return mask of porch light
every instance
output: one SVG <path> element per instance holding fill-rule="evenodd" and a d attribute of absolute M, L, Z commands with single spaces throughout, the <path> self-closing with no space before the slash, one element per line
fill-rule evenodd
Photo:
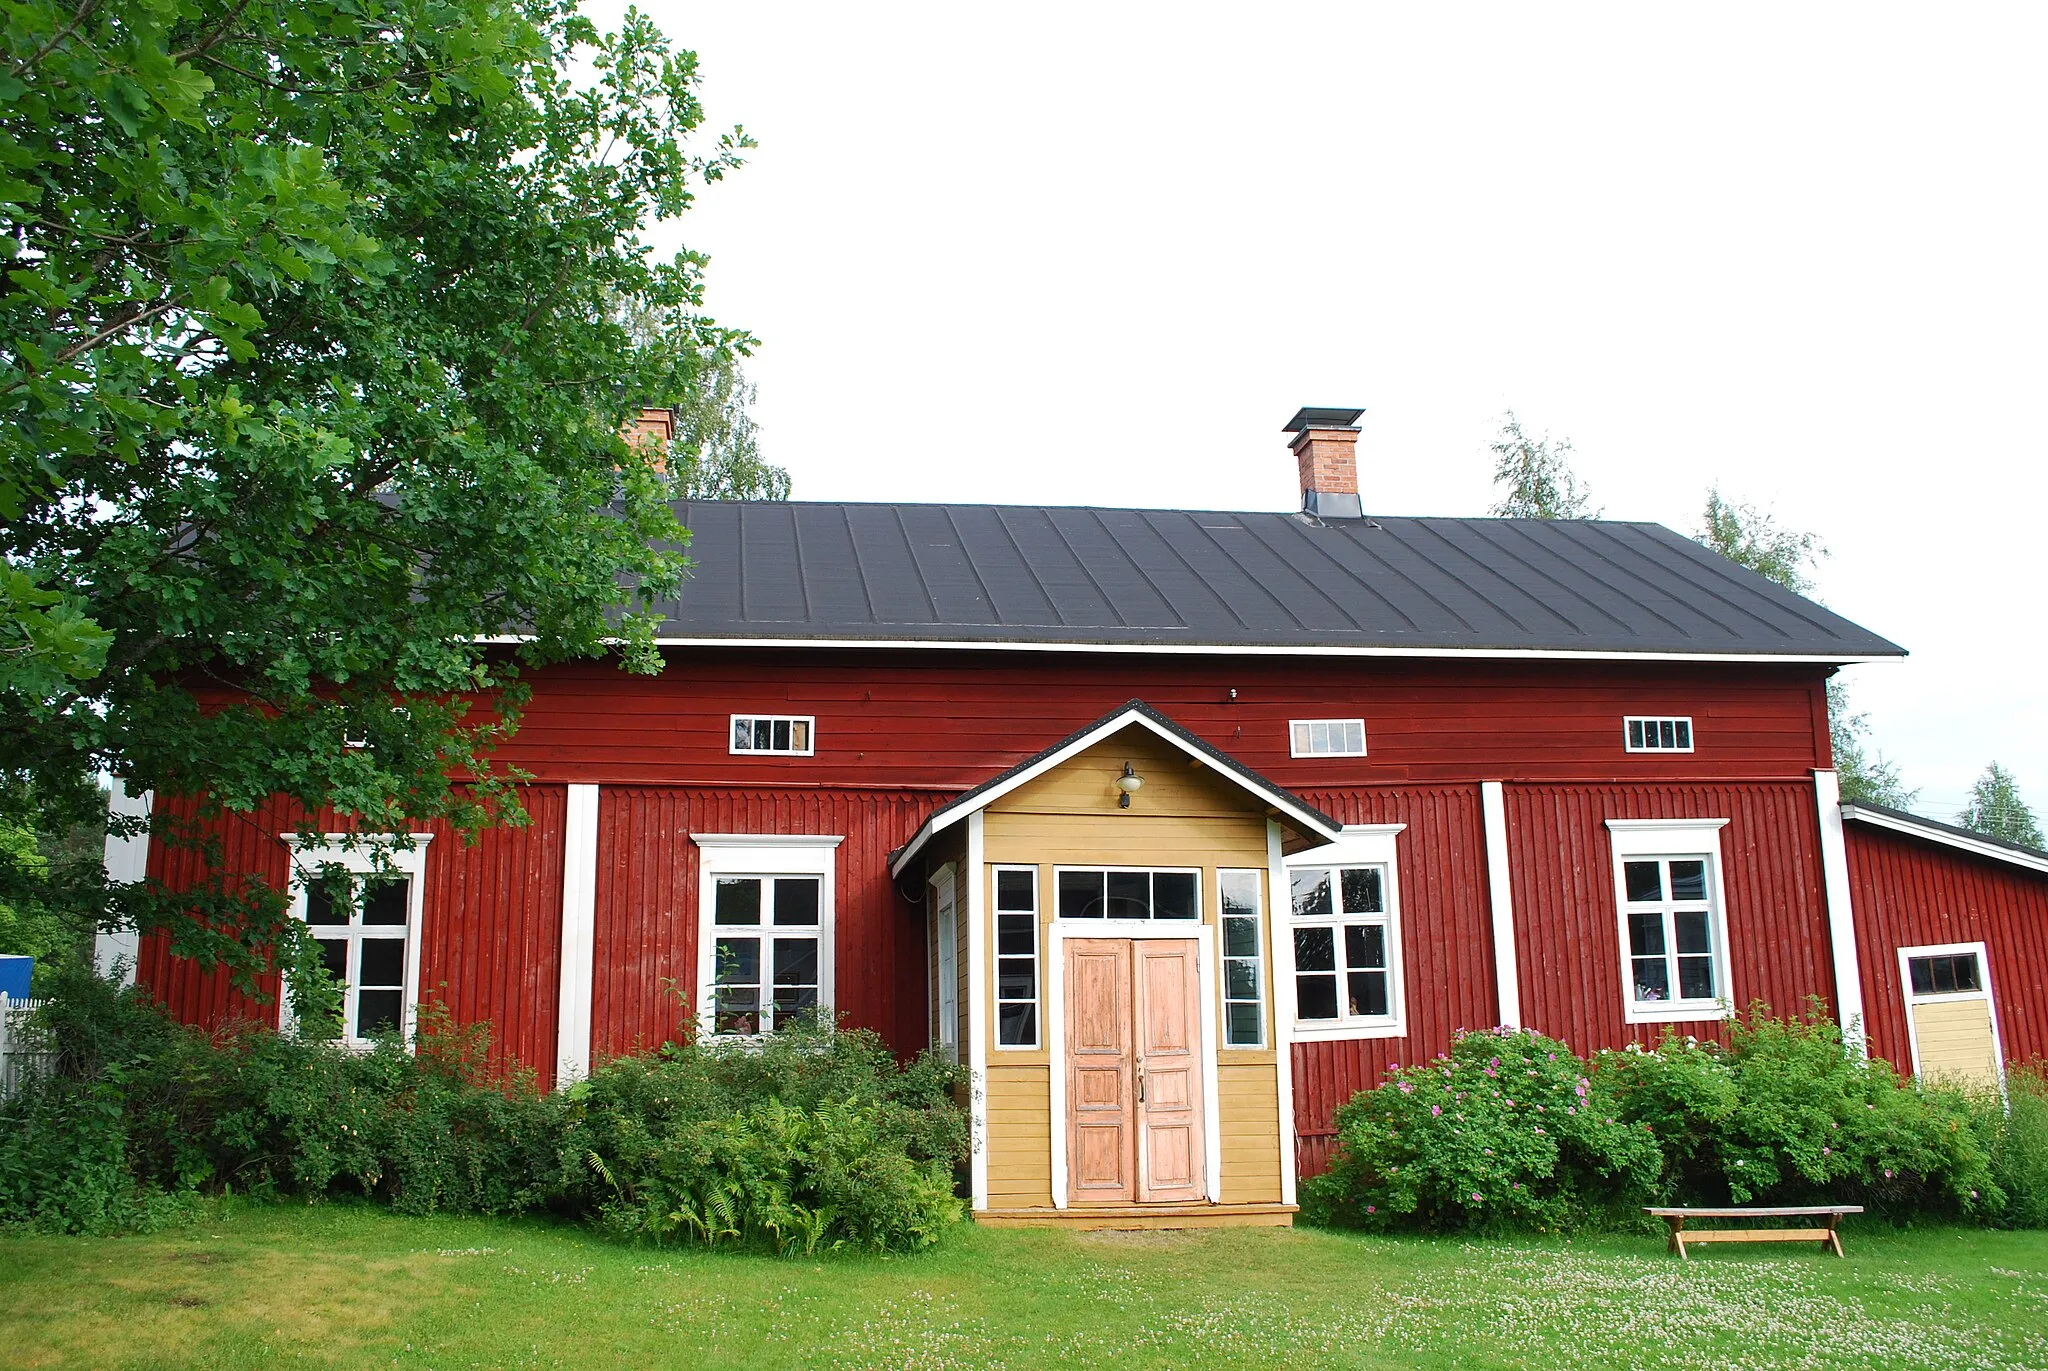
<path fill-rule="evenodd" d="M 1115 783 L 1120 792 L 1118 804 L 1122 808 L 1130 808 L 1131 796 L 1143 786 L 1143 779 L 1135 773 L 1131 763 L 1125 762 L 1122 774 Z"/>

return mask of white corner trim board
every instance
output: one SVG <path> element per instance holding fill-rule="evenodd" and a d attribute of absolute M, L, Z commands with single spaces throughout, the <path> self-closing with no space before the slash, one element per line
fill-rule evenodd
<path fill-rule="evenodd" d="M 556 1085 L 564 1085 L 587 1076 L 590 1068 L 593 1003 L 595 911 L 599 800 L 599 787 L 593 783 L 568 785 L 565 822 Z"/>
<path fill-rule="evenodd" d="M 1503 782 L 1487 781 L 1480 783 L 1497 995 L 1498 1024 L 1508 1027 L 1520 1027 L 1518 952 L 1516 948 L 1509 849 L 1507 835 Z"/>
<path fill-rule="evenodd" d="M 1293 1027 L 1296 1008 L 1291 935 L 1283 936 L 1283 904 L 1289 897 L 1281 828 L 1276 820 L 1267 819 L 1267 847 L 1268 893 L 1265 926 L 1270 954 L 1269 966 L 1274 1032 L 1282 1204 L 1296 1204 L 1298 1161 L 1292 1057 Z"/>
<path fill-rule="evenodd" d="M 134 884 L 146 879 L 150 839 L 146 830 L 129 836 L 108 835 L 103 852 L 103 863 L 108 882 L 118 885 Z M 96 934 L 94 952 L 95 970 L 102 978 L 118 975 L 123 986 L 135 984 L 139 947 L 139 934 L 131 928 Z M 125 818 L 147 818 L 152 810 L 153 792 L 145 791 L 140 796 L 130 795 L 117 777 L 111 782 L 110 813 Z"/>
<path fill-rule="evenodd" d="M 985 858 L 984 813 L 978 809 L 968 816 L 966 865 L 967 879 L 967 945 L 964 951 L 970 971 L 968 982 L 968 1012 L 971 1146 L 970 1173 L 970 1200 L 973 1210 L 986 1210 L 989 1197 L 989 1172 L 987 1116 L 990 957 L 987 951 L 991 938 L 987 922 L 989 876 Z"/>
<path fill-rule="evenodd" d="M 1865 1017 L 1866 1013 L 1846 851 L 1846 842 L 1837 774 L 1833 769 L 1817 769 L 1813 772 L 1819 821 L 1822 876 L 1836 994 L 1836 1009 L 1844 1037 L 1866 1060 L 1869 1054 Z"/>

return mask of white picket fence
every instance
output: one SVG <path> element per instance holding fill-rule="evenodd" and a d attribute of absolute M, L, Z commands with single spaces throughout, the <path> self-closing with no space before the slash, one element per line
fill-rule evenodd
<path fill-rule="evenodd" d="M 57 1055 L 29 1022 L 31 1015 L 46 1002 L 39 1000 L 18 1000 L 0 994 L 0 1099 L 10 1098 L 18 1088 L 24 1076 L 32 1071 L 45 1072 L 55 1069 Z"/>

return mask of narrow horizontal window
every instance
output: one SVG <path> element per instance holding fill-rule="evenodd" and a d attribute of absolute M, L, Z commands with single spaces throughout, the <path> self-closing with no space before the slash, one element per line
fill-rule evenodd
<path fill-rule="evenodd" d="M 1366 756 L 1365 728 L 1362 719 L 1334 719 L 1330 720 L 1297 720 L 1290 723 L 1291 755 L 1296 757 L 1319 756 Z"/>
<path fill-rule="evenodd" d="M 1061 869 L 1056 874 L 1057 916 L 1062 919 L 1145 919 L 1196 920 L 1200 906 L 1198 872 L 1192 871 L 1125 869 Z"/>
<path fill-rule="evenodd" d="M 815 719 L 807 716 L 732 715 L 729 751 L 734 754 L 757 753 L 792 755 L 813 755 Z"/>
<path fill-rule="evenodd" d="M 1919 996 L 1982 992 L 1982 983 L 1977 955 L 1968 953 L 1909 958 L 1912 993 Z"/>
<path fill-rule="evenodd" d="M 1625 750 L 1631 752 L 1690 752 L 1694 750 L 1692 721 L 1690 717 L 1645 717 L 1625 717 L 1624 724 Z"/>

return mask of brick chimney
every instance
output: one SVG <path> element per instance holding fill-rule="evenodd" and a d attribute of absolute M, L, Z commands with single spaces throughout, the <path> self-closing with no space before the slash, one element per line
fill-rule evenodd
<path fill-rule="evenodd" d="M 1357 422 L 1364 409 L 1302 407 L 1282 430 L 1294 436 L 1291 446 L 1298 463 L 1303 512 L 1322 518 L 1360 518 L 1362 513 L 1356 465 Z"/>
<path fill-rule="evenodd" d="M 621 435 L 630 446 L 643 451 L 651 451 L 654 470 L 666 473 L 669 445 L 674 436 L 674 415 L 672 410 L 665 408 L 645 407 L 623 425 Z"/>

